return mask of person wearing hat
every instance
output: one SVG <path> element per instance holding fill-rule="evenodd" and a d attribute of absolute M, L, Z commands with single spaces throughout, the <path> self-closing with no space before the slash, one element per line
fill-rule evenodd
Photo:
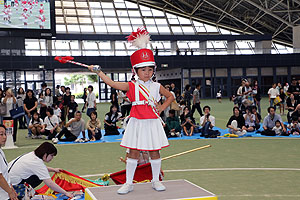
<path fill-rule="evenodd" d="M 28 9 L 26 8 L 24 8 L 23 11 L 21 19 L 22 19 L 25 27 L 27 27 L 28 23 L 29 14 L 27 13 Z"/>
<path fill-rule="evenodd" d="M 173 95 L 158 83 L 153 81 L 155 74 L 156 65 L 154 59 L 153 52 L 146 47 L 150 39 L 149 33 L 145 29 L 139 28 L 137 32 L 133 32 L 128 38 L 128 41 L 140 49 L 134 52 L 130 57 L 131 61 L 133 74 L 132 81 L 126 83 L 122 82 L 114 82 L 101 71 L 94 66 L 90 66 L 89 70 L 97 73 L 102 80 L 111 87 L 119 90 L 126 91 L 126 95 L 132 103 L 132 108 L 130 114 L 130 119 L 127 126 L 120 146 L 130 149 L 128 158 L 126 164 L 126 183 L 118 190 L 118 194 L 126 194 L 133 190 L 133 179 L 137 165 L 137 162 L 141 151 L 149 151 L 151 159 L 150 161 L 152 170 L 152 187 L 157 191 L 161 191 L 165 190 L 165 186 L 159 181 L 159 176 L 161 165 L 161 160 L 159 151 L 163 148 L 169 146 L 167 138 L 165 134 L 161 119 L 158 115 L 169 106 L 174 99 Z M 157 103 L 160 99 L 161 95 L 166 97 L 166 101 L 161 105 Z M 138 79 L 134 82 L 134 76 L 137 75 Z"/>
<path fill-rule="evenodd" d="M 44 27 L 46 19 L 44 14 L 44 10 L 42 9 L 39 10 L 40 15 L 37 17 L 39 20 L 39 27 L 40 29 L 44 29 Z"/>
<path fill-rule="evenodd" d="M 292 82 L 288 89 L 287 93 L 289 94 L 287 95 L 294 94 L 294 97 L 296 101 L 299 101 L 300 93 L 300 87 L 298 83 L 297 84 L 297 80 L 294 76 L 292 79 Z"/>

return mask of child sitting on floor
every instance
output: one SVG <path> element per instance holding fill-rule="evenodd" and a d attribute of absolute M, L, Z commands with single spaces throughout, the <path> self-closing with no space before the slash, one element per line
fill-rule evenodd
<path fill-rule="evenodd" d="M 181 125 L 184 131 L 184 134 L 186 134 L 186 136 L 192 136 L 194 132 L 195 124 L 194 118 L 191 115 L 190 110 L 188 106 L 186 106 L 183 111 L 183 113 L 180 117 L 181 121 Z"/>
<path fill-rule="evenodd" d="M 291 134 L 295 135 L 299 135 L 300 133 L 300 125 L 297 118 L 293 118 L 292 121 L 291 126 L 290 124 Z"/>
<path fill-rule="evenodd" d="M 177 136 L 176 137 L 180 136 L 181 128 L 179 120 L 177 116 L 175 116 L 175 110 L 171 109 L 170 111 L 169 109 L 169 117 L 166 118 L 166 123 L 164 128 L 166 133 L 167 137 L 173 137 Z"/>
<path fill-rule="evenodd" d="M 121 116 L 123 115 L 119 112 L 116 111 L 118 111 L 116 106 L 114 105 L 113 104 L 110 108 L 110 112 L 106 113 L 104 122 L 105 134 L 106 135 L 119 135 L 119 132 L 116 124 L 117 122 L 118 121 L 122 119 Z"/>
<path fill-rule="evenodd" d="M 101 134 L 101 123 L 99 119 L 97 117 L 97 113 L 96 111 L 92 111 L 90 115 L 90 120 L 87 122 L 86 126 L 88 131 L 88 135 L 91 142 L 92 141 L 100 140 L 102 135 Z"/>
<path fill-rule="evenodd" d="M 281 124 L 279 120 L 278 119 L 275 123 L 275 128 L 274 126 L 272 130 L 276 132 L 274 133 L 279 136 L 282 135 L 283 131 L 282 126 L 281 128 Z"/>
<path fill-rule="evenodd" d="M 33 116 L 32 114 L 32 119 L 30 120 L 29 127 L 30 131 L 31 129 L 32 135 L 33 133 L 32 139 L 42 138 L 41 135 L 41 131 L 43 127 L 43 120 L 40 118 L 38 113 L 36 112 L 34 112 Z"/>

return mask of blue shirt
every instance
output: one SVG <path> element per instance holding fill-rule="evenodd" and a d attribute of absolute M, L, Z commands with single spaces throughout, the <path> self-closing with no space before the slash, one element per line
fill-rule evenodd
<path fill-rule="evenodd" d="M 264 118 L 263 125 L 263 126 L 271 129 L 274 127 L 275 127 L 275 123 L 278 119 L 282 124 L 282 119 L 280 115 L 276 114 L 275 114 L 273 119 L 271 119 L 271 115 L 269 114 Z"/>

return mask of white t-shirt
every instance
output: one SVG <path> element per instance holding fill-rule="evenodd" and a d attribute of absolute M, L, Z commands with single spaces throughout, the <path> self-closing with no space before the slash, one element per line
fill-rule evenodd
<path fill-rule="evenodd" d="M 97 100 L 96 99 L 95 93 L 91 92 L 90 94 L 89 92 L 87 96 L 88 108 L 94 108 L 95 104 L 93 103 Z"/>
<path fill-rule="evenodd" d="M 53 116 L 49 118 L 47 115 L 44 120 L 44 125 L 46 125 L 46 129 L 45 127 L 46 130 L 50 130 L 54 128 L 54 125 L 55 127 L 58 123 L 59 125 L 59 120 L 57 116 L 55 115 L 51 115 Z M 49 122 L 51 121 L 51 123 Z M 50 118 L 50 121 L 49 120 Z"/>
<path fill-rule="evenodd" d="M 33 175 L 39 176 L 37 177 L 41 180 L 43 180 L 50 179 L 50 175 L 48 170 L 42 159 L 41 159 L 34 154 L 34 152 L 31 152 L 24 155 L 15 162 L 15 164 L 13 159 L 9 164 L 9 168 L 11 167 L 9 174 L 11 181 L 11 185 L 16 185 L 20 183 L 23 179 L 26 179 Z M 14 164 L 13 166 L 12 167 L 13 162 Z"/>
<path fill-rule="evenodd" d="M 210 121 L 212 126 L 215 126 L 215 117 L 211 115 L 210 114 L 209 119 Z M 202 125 L 206 116 L 204 114 L 200 119 L 200 125 Z"/>
<path fill-rule="evenodd" d="M 249 119 L 249 116 L 247 116 L 247 120 L 246 118 L 245 120 L 245 125 L 251 126 L 249 127 L 254 126 L 255 126 L 255 116 L 256 115 L 252 114 L 251 115 Z M 246 116 L 248 114 L 244 114 L 243 117 L 245 118 Z M 250 119 L 251 117 L 252 121 L 252 123 Z"/>
<path fill-rule="evenodd" d="M 8 97 L 5 106 L 6 104 L 6 114 L 2 117 L 11 117 L 10 112 L 11 109 L 12 111 L 14 103 L 13 102 L 13 97 L 10 97 L 9 99 Z M 3 97 L 2 100 L 2 104 L 4 100 L 4 99 Z"/>
<path fill-rule="evenodd" d="M 8 173 L 8 163 L 5 157 L 5 155 L 1 148 L 0 150 L 0 174 L 2 174 L 2 175 L 9 185 L 10 185 L 10 181 Z M 8 193 L 5 191 L 0 187 L 0 200 L 5 200 L 9 199 Z"/>
<path fill-rule="evenodd" d="M 268 93 L 270 96 L 270 98 L 277 98 L 275 97 L 279 96 L 279 92 L 278 89 L 274 88 L 276 89 L 273 88 L 270 88 L 268 92 Z"/>

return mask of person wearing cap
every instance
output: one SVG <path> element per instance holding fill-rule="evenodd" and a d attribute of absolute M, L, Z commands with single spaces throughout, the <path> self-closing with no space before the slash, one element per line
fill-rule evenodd
<path fill-rule="evenodd" d="M 287 95 L 294 94 L 294 97 L 296 101 L 299 101 L 300 97 L 299 99 L 300 95 L 300 87 L 298 83 L 297 84 L 297 80 L 294 76 L 292 79 L 292 82 L 288 89 L 287 93 L 289 94 Z"/>
<path fill-rule="evenodd" d="M 151 159 L 152 177 L 152 187 L 157 191 L 162 191 L 166 189 L 164 185 L 159 180 L 159 176 L 161 165 L 161 160 L 159 151 L 163 148 L 169 146 L 167 138 L 165 134 L 161 119 L 158 115 L 169 106 L 174 99 L 173 95 L 171 93 L 158 83 L 153 81 L 155 74 L 156 65 L 154 59 L 153 52 L 146 47 L 150 39 L 149 33 L 145 29 L 139 28 L 137 32 L 133 32 L 128 38 L 128 41 L 140 49 L 134 52 L 130 57 L 131 61 L 133 74 L 132 81 L 126 83 L 122 82 L 114 82 L 100 70 L 95 68 L 94 66 L 90 66 L 89 70 L 97 73 L 102 80 L 111 87 L 119 90 L 126 91 L 126 95 L 132 103 L 132 108 L 130 114 L 130 119 L 127 126 L 120 146 L 130 149 L 128 158 L 126 164 L 126 183 L 118 190 L 118 194 L 127 194 L 133 190 L 133 179 L 137 165 L 140 151 L 149 151 Z M 156 102 L 160 101 L 161 95 L 166 97 L 166 101 L 161 105 Z M 134 76 L 137 75 L 138 79 L 134 82 Z"/>

